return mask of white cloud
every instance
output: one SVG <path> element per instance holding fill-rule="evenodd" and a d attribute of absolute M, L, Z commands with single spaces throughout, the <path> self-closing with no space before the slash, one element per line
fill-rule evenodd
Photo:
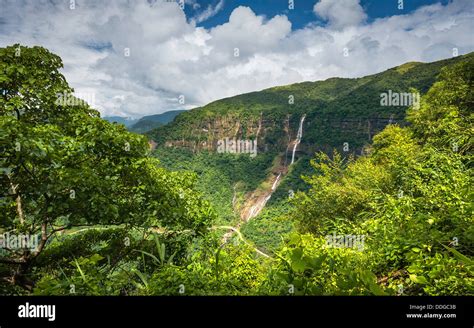
<path fill-rule="evenodd" d="M 212 5 L 208 5 L 208 7 L 203 11 L 193 18 L 193 22 L 200 23 L 207 20 L 215 15 L 224 8 L 224 0 L 219 0 L 217 4 L 213 7 Z"/>
<path fill-rule="evenodd" d="M 310 25 L 303 29 L 291 31 L 291 22 L 283 14 L 267 18 L 255 14 L 250 8 L 242 6 L 234 9 L 228 22 L 210 29 L 196 27 L 195 21 L 187 19 L 177 3 L 120 0 L 106 3 L 89 0 L 76 0 L 76 9 L 69 10 L 69 1 L 21 0 L 0 0 L 0 47 L 19 42 L 28 45 L 42 45 L 63 58 L 65 75 L 70 84 L 79 92 L 95 93 L 95 102 L 99 110 L 106 115 L 140 116 L 180 108 L 191 108 L 217 99 L 273 86 L 311 80 L 319 80 L 335 76 L 356 77 L 375 73 L 408 61 L 432 61 L 450 57 L 455 46 L 461 54 L 473 51 L 474 9 L 469 0 L 456 0 L 445 6 L 439 4 L 423 7 L 409 14 L 378 19 L 370 23 L 364 23 L 365 15 L 357 1 L 347 1 L 348 7 L 332 6 L 325 0 L 315 4 L 315 11 L 329 21 L 327 26 Z M 130 57 L 124 56 L 124 48 L 130 48 Z M 177 101 L 182 94 L 185 100 L 184 106 Z M 187 5 L 195 6 L 197 1 L 186 1 Z M 234 56 L 235 47 L 239 49 L 239 57 Z M 344 48 L 348 48 L 349 56 L 344 57 Z"/>
<path fill-rule="evenodd" d="M 331 27 L 338 29 L 350 26 L 358 25 L 366 20 L 367 16 L 360 4 L 360 0 L 341 0 L 337 1 L 331 0 L 319 0 L 314 6 L 313 11 L 322 18 L 328 21 Z"/>
<path fill-rule="evenodd" d="M 291 31 L 291 25 L 286 16 L 276 16 L 265 22 L 263 16 L 256 16 L 250 8 L 241 6 L 233 10 L 229 18 L 229 22 L 211 29 L 209 33 L 212 37 L 209 42 L 216 50 L 214 53 L 218 52 L 227 54 L 226 58 L 233 57 L 235 48 L 239 48 L 239 58 L 246 58 L 260 52 L 265 52 L 276 51 L 280 43 Z"/>

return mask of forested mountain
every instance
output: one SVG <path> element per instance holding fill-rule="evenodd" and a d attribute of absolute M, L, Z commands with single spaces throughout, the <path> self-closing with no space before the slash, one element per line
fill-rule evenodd
<path fill-rule="evenodd" d="M 152 152 L 147 137 L 128 131 L 123 125 L 109 123 L 87 104 L 79 101 L 58 101 L 58 94 L 73 93 L 62 73 L 62 59 L 43 48 L 15 45 L 0 49 L 0 165 L 1 169 L 0 232 L 3 237 L 0 252 L 0 295 L 444 295 L 473 295 L 473 259 L 474 239 L 472 183 L 474 54 L 429 64 L 409 63 L 372 76 L 355 79 L 332 79 L 280 87 L 225 99 L 180 114 L 172 122 L 149 133 L 160 145 Z M 383 93 L 416 93 L 411 87 L 420 91 L 421 98 L 407 107 L 383 102 Z"/>
<path fill-rule="evenodd" d="M 160 144 L 155 154 L 166 168 L 173 170 L 189 170 L 199 174 L 197 187 L 218 212 L 220 221 L 241 227 L 244 234 L 264 250 L 274 248 L 281 244 L 281 234 L 291 231 L 293 223 L 286 220 L 274 220 L 288 209 L 287 201 L 295 192 L 307 190 L 309 186 L 300 177 L 312 173 L 310 162 L 316 152 L 322 151 L 330 155 L 336 150 L 344 157 L 361 155 L 363 148 L 371 144 L 374 136 L 389 124 L 407 125 L 406 112 L 410 104 L 386 104 L 382 102 L 384 95 L 424 95 L 436 80 L 442 69 L 474 58 L 472 54 L 431 63 L 410 62 L 377 74 L 355 79 L 332 78 L 325 81 L 307 82 L 267 89 L 220 100 L 181 114 L 171 123 L 146 134 Z M 257 140 L 257 156 L 251 159 L 248 155 L 224 154 L 218 152 L 219 141 L 228 140 Z M 300 142 L 295 146 L 299 128 L 303 134 Z M 251 209 L 253 216 L 258 216 L 257 220 L 248 220 Z M 412 100 L 416 107 L 416 96 Z"/>
<path fill-rule="evenodd" d="M 389 123 L 403 123 L 407 106 L 381 105 L 381 93 L 409 93 L 413 88 L 423 95 L 431 87 L 442 68 L 473 57 L 473 53 L 466 55 L 431 63 L 423 63 L 411 62 L 374 75 L 354 79 L 332 78 L 324 81 L 308 82 L 276 87 L 216 101 L 205 106 L 182 113 L 172 123 L 149 132 L 149 136 L 162 145 L 184 145 L 191 149 L 207 149 L 215 151 L 218 140 L 225 137 L 241 139 L 258 139 L 258 152 L 271 151 L 281 152 L 286 149 L 289 139 L 294 139 L 302 116 L 306 115 L 303 128 L 305 136 L 301 142 L 300 151 L 310 155 L 319 150 L 330 151 L 335 148 L 342 152 L 344 142 L 349 142 L 350 153 L 359 151 L 363 145 L 370 142 L 373 135 L 382 130 Z"/>
<path fill-rule="evenodd" d="M 126 117 L 118 116 L 106 116 L 102 118 L 106 120 L 109 122 L 114 123 L 114 122 L 117 123 L 122 124 L 127 127 L 131 126 L 137 122 L 139 120 L 135 119 Z"/>
<path fill-rule="evenodd" d="M 176 116 L 185 110 L 175 110 L 171 111 L 168 111 L 161 114 L 149 115 L 141 118 L 128 128 L 130 131 L 138 133 L 144 133 L 159 127 L 167 124 L 172 121 Z"/>

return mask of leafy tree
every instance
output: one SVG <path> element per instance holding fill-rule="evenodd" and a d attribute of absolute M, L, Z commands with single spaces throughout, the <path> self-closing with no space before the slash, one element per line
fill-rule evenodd
<path fill-rule="evenodd" d="M 193 191 L 195 175 L 172 173 L 158 166 L 158 160 L 148 157 L 149 149 L 145 137 L 127 132 L 123 126 L 109 123 L 101 119 L 98 112 L 71 95 L 72 89 L 60 72 L 62 65 L 61 59 L 44 48 L 15 45 L 0 49 L 0 146 L 2 174 L 0 180 L 2 201 L 0 211 L 0 231 L 18 235 L 39 236 L 39 242 L 36 249 L 20 248 L 3 248 L 0 254 L 4 281 L 31 290 L 34 284 L 31 273 L 51 238 L 60 232 L 66 232 L 75 227 L 104 225 L 108 226 L 115 225 L 129 230 L 135 227 L 175 230 L 192 230 L 196 236 L 204 234 L 215 216 L 205 200 Z"/>

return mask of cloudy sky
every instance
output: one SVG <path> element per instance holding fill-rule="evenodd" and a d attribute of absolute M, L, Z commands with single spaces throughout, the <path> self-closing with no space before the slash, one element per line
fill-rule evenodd
<path fill-rule="evenodd" d="M 115 115 L 136 117 L 178 109 L 190 109 L 224 97 L 290 83 L 319 80 L 331 77 L 357 77 L 378 72 L 408 61 L 432 61 L 452 57 L 453 53 L 464 54 L 474 50 L 474 0 L 468 0 L 243 0 L 108 0 L 0 0 L 0 47 L 18 43 L 29 46 L 41 45 L 62 57 L 64 64 L 63 72 L 70 84 L 79 94 L 94 95 L 94 105 L 105 116 Z"/>

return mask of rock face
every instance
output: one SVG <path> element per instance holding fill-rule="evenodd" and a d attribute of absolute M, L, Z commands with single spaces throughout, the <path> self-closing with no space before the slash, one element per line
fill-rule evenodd
<path fill-rule="evenodd" d="M 153 140 L 149 140 L 148 142 L 150 149 L 151 151 L 152 149 L 152 151 L 156 149 L 157 145 L 158 144 L 154 141 Z"/>
<path fill-rule="evenodd" d="M 231 115 L 225 115 L 225 116 L 199 121 L 192 124 L 189 131 L 185 132 L 184 138 L 176 140 L 166 140 L 163 144 L 167 147 L 187 147 L 196 151 L 201 150 L 217 151 L 219 141 L 230 140 L 262 140 L 262 135 L 260 134 L 262 127 L 262 120 L 254 118 L 246 122 L 243 122 L 238 118 Z"/>
<path fill-rule="evenodd" d="M 363 145 L 371 142 L 372 137 L 389 124 L 405 125 L 404 120 L 389 118 L 332 118 L 320 118 L 310 115 L 301 114 L 298 119 L 297 114 L 289 115 L 278 119 L 272 118 L 266 118 L 263 112 L 259 117 L 243 121 L 234 117 L 225 116 L 198 122 L 192 125 L 189 130 L 182 134 L 182 138 L 163 140 L 162 145 L 166 147 L 185 147 L 191 149 L 195 152 L 205 150 L 213 152 L 244 153 L 254 154 L 254 151 L 244 151 L 237 145 L 235 151 L 221 151 L 221 149 L 233 141 L 237 144 L 246 142 L 251 142 L 257 145 L 256 154 L 270 151 L 280 153 L 284 152 L 290 155 L 288 159 L 291 163 L 294 149 L 296 158 L 301 154 L 310 155 L 318 151 L 330 152 L 335 148 L 345 152 L 344 146 L 347 142 L 350 153 L 360 153 Z M 296 144 L 300 123 L 305 135 Z M 336 134 L 330 141 L 327 136 Z M 306 118 L 301 122 L 302 117 Z"/>

